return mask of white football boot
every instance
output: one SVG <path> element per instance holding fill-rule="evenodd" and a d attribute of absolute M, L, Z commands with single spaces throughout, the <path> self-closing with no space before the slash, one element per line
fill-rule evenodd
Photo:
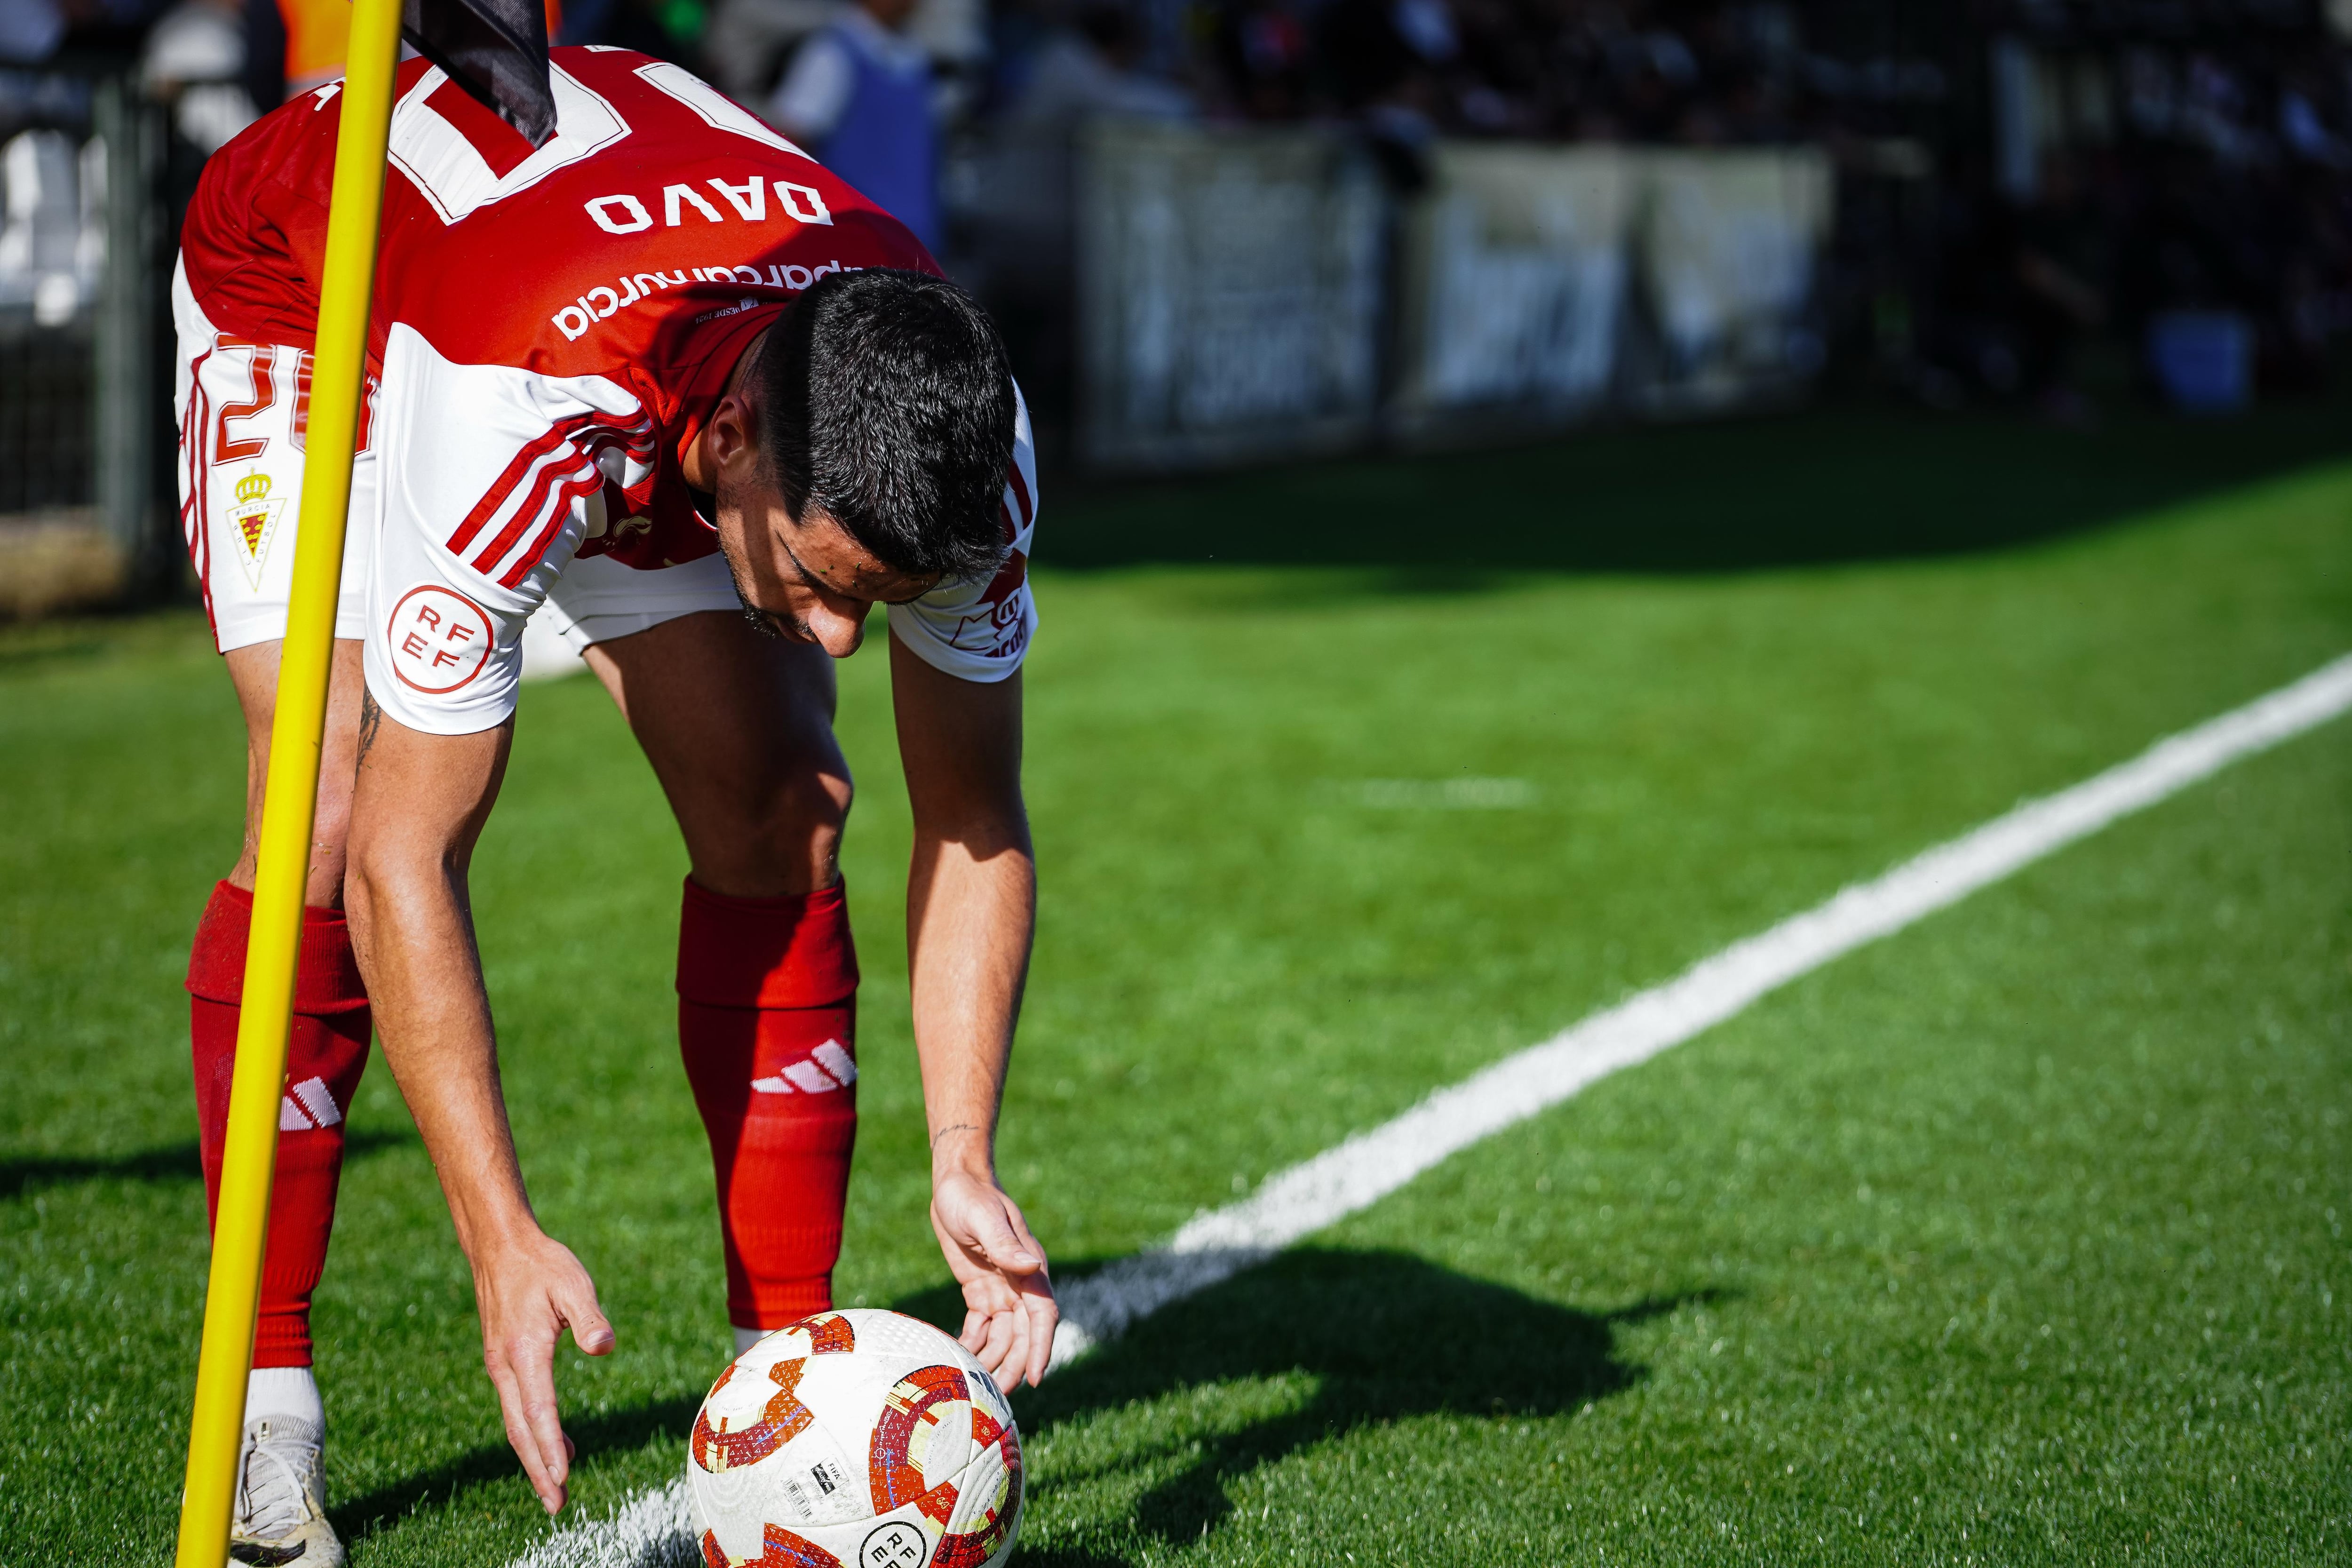
<path fill-rule="evenodd" d="M 323 1514 L 322 1427 L 300 1417 L 275 1415 L 254 1420 L 246 1427 L 230 1536 L 230 1559 L 257 1568 L 343 1568 L 346 1552 Z"/>

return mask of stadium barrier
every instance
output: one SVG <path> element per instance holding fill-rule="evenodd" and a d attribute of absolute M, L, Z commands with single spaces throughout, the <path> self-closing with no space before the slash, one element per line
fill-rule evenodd
<path fill-rule="evenodd" d="M 1405 214 L 1395 301 L 1400 337 L 1390 407 L 1393 432 L 1406 438 L 1444 438 L 1556 424 L 1591 413 L 1609 401 L 1619 371 L 1638 187 L 1634 163 L 1620 150 L 1442 143 L 1430 157 L 1430 184 Z"/>
<path fill-rule="evenodd" d="M 1108 468 L 1168 469 L 1351 448 L 1371 437 L 1378 408 L 1384 209 L 1376 171 L 1341 140 L 1307 130 L 1201 130 L 1161 124 L 1109 122 L 1091 128 L 1079 160 L 1076 194 L 1081 451 L 1089 465 Z"/>
<path fill-rule="evenodd" d="M 1818 149 L 1647 151 L 1639 159 L 1643 193 L 1639 258 L 1648 322 L 1654 328 L 1658 354 L 1627 388 L 1637 408 L 1654 414 L 1699 413 L 1741 405 L 1798 391 L 1821 369 L 1826 356 L 1823 336 L 1807 317 L 1813 295 L 1815 259 L 1830 234 L 1834 188 L 1829 158 Z"/>
<path fill-rule="evenodd" d="M 68 82 L 58 99 L 79 129 L 51 125 L 19 131 L 0 146 L 0 616 L 25 616 L 116 598 L 167 581 L 173 557 L 168 301 L 171 249 L 167 129 L 162 108 L 122 75 Z"/>
<path fill-rule="evenodd" d="M 1327 129 L 1239 130 L 1104 121 L 1080 132 L 1072 183 L 1077 374 L 1073 422 L 1079 459 L 1098 470 L 1168 470 L 1358 448 L 1383 441 L 1422 446 L 1541 433 L 1605 411 L 1660 418 L 1727 410 L 1802 393 L 1822 363 L 1822 335 L 1811 326 L 1816 258 L 1829 231 L 1833 187 L 1828 157 L 1815 148 L 1691 151 L 1439 142 L 1417 194 L 1395 195 L 1359 141 Z"/>

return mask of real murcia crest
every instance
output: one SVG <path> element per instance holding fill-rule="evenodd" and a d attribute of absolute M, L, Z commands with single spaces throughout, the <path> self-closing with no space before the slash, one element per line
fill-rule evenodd
<path fill-rule="evenodd" d="M 254 471 L 236 480 L 229 513 L 248 583 L 257 591 L 263 567 L 285 504 L 285 499 L 270 499 L 272 481 L 270 476 Z"/>

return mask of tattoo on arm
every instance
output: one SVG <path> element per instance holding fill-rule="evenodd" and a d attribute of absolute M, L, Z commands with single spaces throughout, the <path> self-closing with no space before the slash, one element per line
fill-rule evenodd
<path fill-rule="evenodd" d="M 935 1149 L 938 1142 L 951 1133 L 967 1131 L 985 1132 L 978 1124 L 960 1123 L 940 1130 L 933 1134 L 930 1140 L 931 1146 Z"/>
<path fill-rule="evenodd" d="M 363 764 L 378 733 L 383 715 L 380 708 L 371 693 L 363 689 L 360 714 L 359 735 L 356 760 L 358 763 Z"/>

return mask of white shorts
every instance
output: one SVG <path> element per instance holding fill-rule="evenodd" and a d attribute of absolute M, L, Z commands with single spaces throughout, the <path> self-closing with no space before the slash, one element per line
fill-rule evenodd
<path fill-rule="evenodd" d="M 176 268 L 173 293 L 179 348 L 175 395 L 181 435 L 179 481 L 183 531 L 220 651 L 284 638 L 305 462 L 310 352 L 221 334 L 203 313 Z M 574 652 L 702 610 L 738 611 L 740 603 L 723 557 L 715 553 L 673 567 L 637 571 L 602 555 L 571 560 L 532 617 L 558 634 Z M 335 637 L 358 641 L 368 635 L 368 585 L 382 571 L 383 544 L 373 432 L 375 390 L 372 384 L 353 478 Z"/>
<path fill-rule="evenodd" d="M 304 468 L 311 354 L 306 350 L 219 334 L 196 304 L 177 268 L 172 292 L 179 347 L 174 390 L 180 433 L 178 484 L 183 533 L 220 652 L 283 638 L 287 621 Z M 365 544 L 375 512 L 376 462 L 364 449 L 354 463 L 351 510 L 352 525 L 345 552 L 335 637 L 354 639 L 364 636 L 366 588 L 371 554 Z"/>
<path fill-rule="evenodd" d="M 675 566 L 648 570 L 630 568 L 607 556 L 575 557 L 567 564 L 531 620 L 549 625 L 576 654 L 594 643 L 613 640 L 688 614 L 715 609 L 740 614 L 741 605 L 723 554 L 714 553 Z"/>

